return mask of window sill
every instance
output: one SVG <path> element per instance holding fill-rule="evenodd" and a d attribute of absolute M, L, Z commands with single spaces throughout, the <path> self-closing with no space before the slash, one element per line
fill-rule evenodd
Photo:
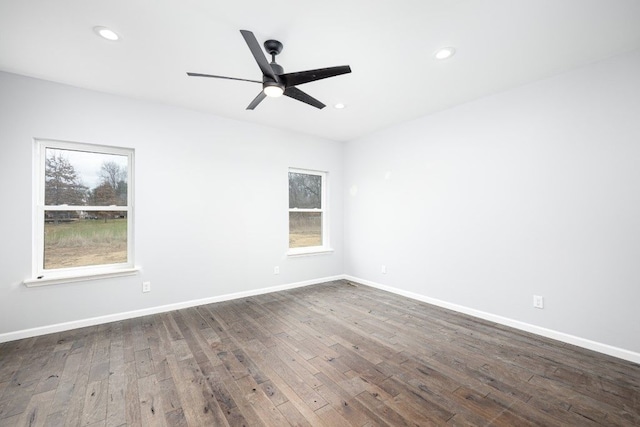
<path fill-rule="evenodd" d="M 308 248 L 301 248 L 291 249 L 287 252 L 287 256 L 292 257 L 320 255 L 332 253 L 335 251 L 331 248 L 319 247 L 310 247 Z"/>
<path fill-rule="evenodd" d="M 105 272 L 100 272 L 88 273 L 64 276 L 54 276 L 46 278 L 36 279 L 27 279 L 22 282 L 27 287 L 35 287 L 59 284 L 102 279 L 135 275 L 140 271 L 140 267 L 132 267 L 134 268 L 129 268 Z"/>

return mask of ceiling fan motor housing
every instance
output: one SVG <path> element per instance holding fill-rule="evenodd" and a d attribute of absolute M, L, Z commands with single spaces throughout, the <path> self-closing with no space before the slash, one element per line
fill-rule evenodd
<path fill-rule="evenodd" d="M 279 75 L 284 74 L 284 70 L 283 67 L 278 64 L 274 62 L 271 62 L 270 65 L 276 75 Z"/>

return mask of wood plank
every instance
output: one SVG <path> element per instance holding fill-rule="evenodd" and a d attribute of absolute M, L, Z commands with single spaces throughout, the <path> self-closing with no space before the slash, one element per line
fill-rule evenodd
<path fill-rule="evenodd" d="M 108 379 L 91 382 L 87 385 L 81 420 L 81 425 L 89 425 L 106 420 L 108 389 Z"/>
<path fill-rule="evenodd" d="M 20 426 L 24 425 L 29 427 L 44 426 L 47 419 L 52 401 L 55 394 L 55 390 L 50 390 L 38 394 L 34 394 L 29 403 L 22 414 L 19 419 L 17 419 L 13 425 Z M 0 425 L 4 424 L 0 419 Z"/>
<path fill-rule="evenodd" d="M 120 426 L 126 423 L 126 403 L 125 399 L 126 389 L 126 380 L 124 363 L 122 363 L 113 368 L 114 370 L 113 374 L 108 377 L 108 391 L 107 408 L 106 425 L 109 427 L 115 427 Z"/>
<path fill-rule="evenodd" d="M 101 337 L 99 328 L 93 328 L 97 333 L 89 335 L 86 343 L 79 354 L 78 366 L 76 371 L 70 370 L 73 373 L 72 382 L 66 383 L 71 385 L 70 389 L 65 388 L 64 393 L 69 392 L 68 397 L 63 394 L 62 399 L 68 402 L 68 406 L 63 409 L 66 413 L 65 424 L 72 425 L 82 419 L 84 411 L 84 406 L 87 401 L 87 393 L 89 381 L 89 374 L 91 366 L 90 362 L 97 347 L 97 342 Z"/>
<path fill-rule="evenodd" d="M 247 402 L 251 405 L 255 412 L 266 425 L 287 425 L 286 419 L 280 411 L 275 406 L 272 402 L 264 393 L 251 376 L 245 376 L 234 381 Z"/>
<path fill-rule="evenodd" d="M 230 425 L 258 425 L 262 424 L 261 419 L 256 410 L 246 398 L 244 393 L 223 365 L 218 365 L 214 367 L 213 375 L 209 378 L 215 382 L 214 389 L 214 396 L 218 401 L 225 414 Z"/>
<path fill-rule="evenodd" d="M 142 425 L 147 426 L 166 426 L 165 409 L 163 405 L 162 392 L 155 375 L 152 374 L 138 379 L 138 388 Z"/>
<path fill-rule="evenodd" d="M 127 425 L 141 425 L 141 416 L 139 400 L 138 379 L 135 363 L 136 362 L 132 361 L 124 364 L 125 391 L 125 416 Z"/>
<path fill-rule="evenodd" d="M 122 322 L 117 322 L 117 327 L 112 330 L 114 334 L 110 343 L 109 354 L 108 389 L 107 412 L 105 425 L 108 427 L 117 427 L 126 423 L 126 405 L 125 401 L 126 385 L 126 380 L 124 356 L 124 339 L 123 332 L 124 328 Z"/>
<path fill-rule="evenodd" d="M 155 369 L 151 357 L 151 350 L 148 348 L 134 352 L 135 361 L 137 374 L 139 379 L 144 378 L 154 373 Z"/>
<path fill-rule="evenodd" d="M 182 404 L 182 408 L 186 419 L 189 425 L 228 425 L 228 424 L 216 401 L 212 399 L 205 399 L 204 395 L 211 394 L 205 381 L 198 378 L 197 373 L 199 369 L 194 359 L 187 359 L 179 361 L 171 354 L 167 358 L 172 375 L 175 380 L 176 388 Z"/>
<path fill-rule="evenodd" d="M 285 417 L 287 424 L 282 424 L 285 425 L 298 426 L 302 427 L 311 426 L 313 425 L 298 411 L 293 403 L 289 401 L 287 401 L 280 404 L 277 408 L 280 413 Z"/>
<path fill-rule="evenodd" d="M 244 348 L 245 351 L 271 380 L 289 401 L 291 401 L 298 411 L 304 415 L 307 420 L 313 424 L 321 424 L 320 418 L 314 412 L 310 404 L 317 409 L 327 404 L 317 393 L 306 385 L 295 380 L 295 375 L 289 377 L 289 382 L 279 375 L 282 371 L 282 362 L 274 356 L 267 353 L 267 348 L 262 345 L 258 340 L 254 340 Z M 284 371 L 285 375 L 289 376 L 290 372 Z M 288 383 L 293 382 L 295 389 Z M 308 390 L 308 394 L 303 392 Z M 301 393 L 305 397 L 300 397 Z"/>
<path fill-rule="evenodd" d="M 367 411 L 365 407 L 355 400 L 353 396 L 348 393 L 326 376 L 322 377 L 323 384 L 315 389 L 324 399 L 328 401 L 330 406 L 340 414 L 345 419 L 347 423 L 354 426 L 358 426 L 366 424 L 374 414 Z"/>
<path fill-rule="evenodd" d="M 283 383 L 277 384 L 276 379 L 281 380 L 286 384 L 287 388 L 292 390 L 305 404 L 308 408 L 314 411 L 327 404 L 325 400 L 315 392 L 313 388 L 319 384 L 314 376 L 307 372 L 303 375 L 298 374 L 304 372 L 303 368 L 294 369 L 290 360 L 284 361 L 270 350 L 263 346 L 258 340 L 254 340 L 245 350 L 255 360 L 257 365 L 264 369 L 267 365 L 272 373 L 269 376 L 284 393 Z M 287 397 L 291 400 L 295 397 L 287 394 Z"/>

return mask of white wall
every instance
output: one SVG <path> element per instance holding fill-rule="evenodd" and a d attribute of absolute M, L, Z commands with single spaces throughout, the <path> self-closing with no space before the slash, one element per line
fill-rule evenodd
<path fill-rule="evenodd" d="M 381 285 L 634 352 L 640 352 L 640 52 L 635 52 L 397 126 L 347 144 L 345 151 L 345 273 Z M 532 308 L 532 295 L 543 295 L 546 304 L 543 310 Z M 387 275 L 380 274 L 382 264 L 387 266 Z"/>
<path fill-rule="evenodd" d="M 142 102 L 0 72 L 0 308 L 0 335 L 56 324 L 115 314 L 334 276 L 343 273 L 342 226 L 342 177 L 343 145 L 335 142 L 230 120 L 167 106 Z M 138 276 L 27 289 L 21 282 L 31 276 L 32 226 L 32 169 L 33 137 L 132 147 L 136 156 L 135 222 L 136 262 L 143 270 Z M 288 246 L 288 167 L 306 168 L 329 171 L 330 194 L 331 228 L 333 254 L 288 259 L 285 254 Z M 142 280 L 152 281 L 152 292 L 141 294 Z M 275 265 L 280 266 L 280 276 L 272 274 Z"/>

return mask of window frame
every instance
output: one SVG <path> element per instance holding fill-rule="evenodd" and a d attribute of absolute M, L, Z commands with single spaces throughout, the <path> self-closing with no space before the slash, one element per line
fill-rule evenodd
<path fill-rule="evenodd" d="M 330 245 L 330 230 L 328 198 L 329 185 L 328 172 L 315 170 L 289 167 L 287 175 L 287 184 L 289 184 L 289 179 L 290 173 L 312 175 L 321 177 L 321 199 L 320 197 L 321 208 L 289 208 L 290 204 L 289 195 L 287 195 L 287 205 L 288 209 L 287 216 L 287 240 L 289 243 L 290 235 L 290 213 L 295 212 L 313 212 L 321 214 L 321 222 L 322 226 L 321 231 L 322 245 L 316 246 L 309 246 L 292 248 L 287 244 L 288 248 L 287 255 L 291 256 L 310 255 L 334 252 Z"/>
<path fill-rule="evenodd" d="M 47 139 L 34 139 L 33 172 L 33 207 L 32 230 L 32 278 L 24 281 L 25 286 L 37 286 L 135 274 L 139 270 L 134 263 L 134 201 L 135 177 L 134 166 L 135 150 L 130 148 Z M 127 261 L 122 263 L 106 264 L 50 269 L 44 269 L 44 241 L 45 211 L 74 211 L 78 210 L 90 211 L 110 211 L 127 213 Z M 78 205 L 45 205 L 45 181 L 46 153 L 47 149 L 53 149 L 77 151 L 100 154 L 127 156 L 127 201 L 126 206 L 121 205 L 99 206 L 82 206 L 80 210 Z"/>

